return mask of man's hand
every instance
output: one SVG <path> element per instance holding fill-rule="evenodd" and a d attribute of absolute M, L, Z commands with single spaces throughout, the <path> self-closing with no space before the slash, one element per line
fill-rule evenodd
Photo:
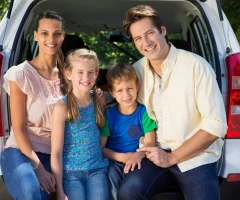
<path fill-rule="evenodd" d="M 172 165 L 176 164 L 173 160 L 173 158 L 171 152 L 170 153 L 166 152 L 163 150 L 157 147 L 144 147 L 137 150 L 139 152 L 144 152 L 146 153 L 146 157 L 156 165 L 163 168 L 167 168 L 172 166 Z"/>
<path fill-rule="evenodd" d="M 106 98 L 103 92 L 100 88 L 97 88 L 96 91 L 97 96 L 98 95 L 100 100 L 101 100 L 102 105 L 105 105 L 106 103 Z"/>

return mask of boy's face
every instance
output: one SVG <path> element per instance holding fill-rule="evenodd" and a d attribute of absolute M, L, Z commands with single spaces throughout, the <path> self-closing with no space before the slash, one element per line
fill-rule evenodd
<path fill-rule="evenodd" d="M 136 102 L 137 95 L 139 87 L 137 83 L 133 80 L 127 80 L 129 81 L 122 80 L 124 81 L 114 81 L 112 88 L 112 91 L 110 91 L 111 95 L 114 97 L 121 107 L 127 108 L 128 107 L 135 106 Z"/>

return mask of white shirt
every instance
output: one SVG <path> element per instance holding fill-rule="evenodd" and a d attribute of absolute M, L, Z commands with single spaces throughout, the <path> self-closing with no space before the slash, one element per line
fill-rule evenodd
<path fill-rule="evenodd" d="M 163 113 L 162 108 L 162 97 L 161 92 L 162 80 L 155 72 L 154 75 L 154 85 L 153 89 L 152 94 L 150 97 L 150 105 L 153 111 L 153 113 L 155 116 L 156 122 L 158 127 L 156 131 L 156 146 L 161 148 L 164 149 L 170 149 L 164 139 L 164 131 L 162 121 L 163 121 L 162 118 Z"/>
<path fill-rule="evenodd" d="M 223 101 L 216 79 L 215 73 L 209 63 L 201 57 L 195 54 L 183 50 L 177 49 L 172 44 L 167 57 L 160 67 L 161 67 L 163 72 L 162 79 L 162 83 L 160 97 L 161 101 L 162 113 L 160 116 L 159 127 L 162 127 L 163 133 L 158 132 L 160 140 L 159 142 L 163 144 L 166 143 L 169 148 L 173 151 L 182 145 L 187 140 L 193 136 L 198 130 L 202 129 L 214 135 L 219 137 L 214 143 L 201 153 L 194 157 L 178 164 L 179 169 L 183 172 L 205 164 L 216 162 L 220 158 L 223 144 L 223 139 L 227 131 L 226 115 Z M 159 118 L 154 115 L 158 112 L 153 108 L 159 105 L 154 102 L 153 98 L 156 93 L 154 89 L 154 74 L 149 66 L 147 58 L 144 57 L 133 65 L 136 70 L 139 77 L 141 86 L 138 95 L 138 101 L 146 106 L 149 116 L 156 121 Z"/>

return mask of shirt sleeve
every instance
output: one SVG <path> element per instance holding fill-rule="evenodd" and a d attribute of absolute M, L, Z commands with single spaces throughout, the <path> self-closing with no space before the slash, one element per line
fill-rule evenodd
<path fill-rule="evenodd" d="M 200 129 L 202 129 L 216 136 L 220 137 L 224 137 L 226 133 L 227 129 L 226 116 L 224 104 L 222 96 L 216 80 L 216 76 L 211 66 L 206 61 L 202 59 L 197 65 L 195 69 L 195 93 L 197 105 L 199 111 L 201 115 L 202 120 L 200 125 Z"/>
<path fill-rule="evenodd" d="M 102 137 L 103 136 L 110 136 L 109 124 L 107 119 L 105 118 L 104 126 L 102 127 L 100 131 Z"/>
<path fill-rule="evenodd" d="M 157 128 L 156 122 L 150 118 L 146 110 L 143 115 L 142 123 L 143 125 L 144 134 L 145 134 L 154 130 Z"/>

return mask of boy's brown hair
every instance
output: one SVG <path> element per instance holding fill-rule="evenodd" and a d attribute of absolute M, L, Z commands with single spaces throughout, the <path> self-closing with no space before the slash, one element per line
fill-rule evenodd
<path fill-rule="evenodd" d="M 140 83 L 139 82 L 138 76 L 137 76 L 135 68 L 132 65 L 128 64 L 115 64 L 109 69 L 108 69 L 106 77 L 108 86 L 111 92 L 113 89 L 113 85 L 115 81 L 127 81 L 131 80 L 135 81 L 136 84 Z"/>
<path fill-rule="evenodd" d="M 162 33 L 161 27 L 164 26 L 165 26 L 158 12 L 150 6 L 148 5 L 139 5 L 132 8 L 131 8 L 127 11 L 125 19 L 123 21 L 123 25 L 125 33 L 129 36 L 132 36 L 130 30 L 130 26 L 134 23 L 144 18 L 149 18 L 152 22 L 154 26 L 158 29 L 159 33 Z"/>

